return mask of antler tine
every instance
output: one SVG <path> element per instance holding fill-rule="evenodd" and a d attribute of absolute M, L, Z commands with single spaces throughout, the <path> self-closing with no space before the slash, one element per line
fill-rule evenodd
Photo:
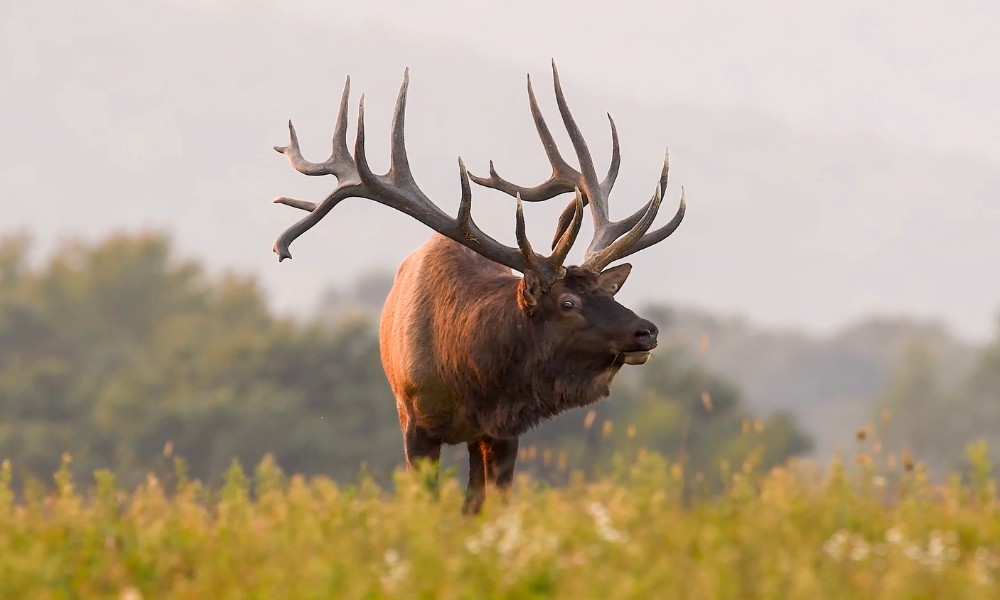
<path fill-rule="evenodd" d="M 654 202 L 659 203 L 655 196 L 665 193 L 669 178 L 669 152 L 666 151 L 662 168 L 654 196 L 649 202 L 627 218 L 613 224 L 613 230 L 617 235 L 621 235 L 621 231 L 629 230 L 624 236 L 634 238 L 635 242 L 628 246 L 621 246 L 619 251 L 610 255 L 611 257 L 605 264 L 632 254 L 661 241 L 673 233 L 681 223 L 686 212 L 686 202 L 683 187 L 678 209 L 671 221 L 659 228 L 640 237 L 633 236 L 632 231 L 639 227 L 639 223 L 648 212 Z M 588 260 L 592 254 L 588 249 Z"/>
<path fill-rule="evenodd" d="M 605 225 L 608 220 L 608 213 L 607 196 L 603 191 L 597 177 L 592 157 L 583 135 L 571 113 L 564 95 L 554 59 L 552 65 L 554 88 L 557 104 L 565 127 L 576 152 L 580 167 L 581 176 L 580 187 L 585 193 L 591 204 L 592 214 L 596 228 Z"/>
<path fill-rule="evenodd" d="M 342 200 L 351 194 L 344 188 L 338 188 L 317 205 L 304 217 L 283 232 L 275 242 L 272 249 L 278 256 L 279 262 L 292 258 L 289 247 L 292 242 L 315 225 L 324 217 Z M 305 207 L 289 203 L 287 198 L 278 198 L 273 202 L 287 204 L 301 208 Z M 308 204 L 303 201 L 293 201 L 303 204 Z"/>
<path fill-rule="evenodd" d="M 512 196 L 519 194 L 523 201 L 534 202 L 547 200 L 563 193 L 572 192 L 580 174 L 564 160 L 545 121 L 537 102 L 529 74 L 527 80 L 527 87 L 530 109 L 536 129 L 552 169 L 550 177 L 542 183 L 533 187 L 519 186 L 500 177 L 495 169 L 493 161 L 490 161 L 490 175 L 487 179 L 470 174 L 471 179 L 478 184 L 500 191 Z"/>
<path fill-rule="evenodd" d="M 553 250 L 552 259 L 558 270 L 562 271 L 562 266 L 567 256 L 579 233 L 582 223 L 584 207 L 584 201 L 583 196 L 579 188 L 576 188 L 572 206 L 574 210 L 567 225 L 562 234 L 553 243 Z"/>
<path fill-rule="evenodd" d="M 515 232 L 518 245 L 526 264 L 531 268 L 537 266 L 537 255 L 533 250 L 527 237 L 525 221 L 523 210 L 523 204 L 519 194 L 516 197 L 516 223 Z"/>
<path fill-rule="evenodd" d="M 611 260 L 617 260 L 630 255 L 659 242 L 670 236 L 679 226 L 683 220 L 686 213 L 686 201 L 684 189 L 682 186 L 680 200 L 678 208 L 673 218 L 665 225 L 651 232 L 647 233 L 640 238 L 631 246 L 622 251 L 620 255 L 616 256 Z"/>
<path fill-rule="evenodd" d="M 471 211 L 471 202 L 472 200 L 471 187 L 467 170 L 463 160 L 459 156 L 460 184 L 462 193 L 457 220 L 460 229 L 465 236 L 470 239 L 476 239 L 472 229 L 478 229 L 472 220 Z"/>
<path fill-rule="evenodd" d="M 619 222 L 624 229 L 633 227 L 639 220 L 645 212 L 652 200 L 652 198 L 648 202 L 632 214 Z M 658 182 L 658 188 L 664 193 L 668 185 L 669 173 L 669 149 L 665 153 L 664 160 Z"/>
<path fill-rule="evenodd" d="M 393 178 L 396 182 L 401 184 L 412 185 L 414 182 L 405 148 L 404 126 L 405 118 L 405 110 L 409 79 L 409 71 L 408 66 L 404 71 L 404 78 L 398 94 L 393 116 L 391 132 L 391 151 L 389 176 Z"/>
<path fill-rule="evenodd" d="M 350 91 L 350 76 L 347 76 L 339 108 L 332 141 L 333 147 L 332 154 L 341 158 L 341 162 L 343 162 L 345 167 L 345 175 L 353 171 L 346 136 L 348 120 L 348 110 Z"/>
<path fill-rule="evenodd" d="M 365 100 L 364 94 L 362 94 L 359 101 L 356 134 L 354 150 L 354 163 L 360 179 L 362 183 L 373 181 L 375 177 L 368 164 L 365 148 Z"/>
<path fill-rule="evenodd" d="M 609 120 L 612 136 L 612 141 L 613 145 L 611 162 L 608 173 L 605 179 L 600 183 L 600 187 L 605 196 L 608 196 L 616 181 L 618 175 L 621 160 L 620 153 L 620 147 L 617 129 L 612 117 L 609 112 L 607 115 Z"/>
<path fill-rule="evenodd" d="M 346 143 L 346 131 L 347 111 L 350 89 L 350 77 L 347 77 L 342 96 L 332 140 L 332 148 L 330 157 L 322 163 L 314 163 L 304 159 L 300 150 L 297 134 L 291 119 L 288 123 L 290 140 L 287 146 L 275 146 L 274 150 L 285 155 L 293 167 L 299 172 L 310 176 L 333 175 L 340 179 L 351 174 L 353 169 Z"/>
<path fill-rule="evenodd" d="M 600 188 L 604 196 L 608 196 L 616 181 L 618 175 L 621 160 L 620 153 L 620 147 L 617 129 L 614 121 L 609 112 L 608 116 L 612 135 L 612 157 L 607 176 L 600 184 Z M 555 233 L 552 240 L 552 247 L 554 249 L 574 217 L 576 200 L 574 198 L 568 203 L 559 216 Z M 640 217 L 643 209 L 639 209 L 636 220 Z M 588 204 L 588 199 L 584 196 L 583 201 L 584 205 Z"/>
<path fill-rule="evenodd" d="M 572 184 L 579 176 L 579 172 L 567 163 L 559 151 L 557 144 L 548 127 L 537 101 L 529 74 L 526 79 L 529 99 L 529 106 L 537 132 L 553 170 L 550 181 L 559 180 L 564 184 Z"/>
<path fill-rule="evenodd" d="M 470 179 L 478 185 L 500 191 L 511 196 L 521 195 L 523 201 L 530 202 L 537 202 L 547 200 L 569 191 L 568 186 L 556 177 L 551 177 L 543 183 L 533 187 L 523 187 L 503 179 L 496 171 L 492 159 L 490 165 L 490 176 L 486 178 L 477 176 L 470 173 Z"/>
<path fill-rule="evenodd" d="M 636 243 L 645 233 L 649 228 L 654 220 L 662 200 L 662 191 L 658 185 L 652 199 L 641 218 L 628 232 L 622 235 L 606 246 L 598 250 L 588 249 L 586 258 L 582 266 L 598 273 L 611 262 L 619 258 L 622 253 Z M 621 225 L 621 222 L 615 224 Z"/>

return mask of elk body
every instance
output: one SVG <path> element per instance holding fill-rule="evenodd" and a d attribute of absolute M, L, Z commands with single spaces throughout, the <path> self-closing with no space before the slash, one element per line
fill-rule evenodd
<path fill-rule="evenodd" d="M 403 136 L 408 73 L 404 78 L 393 115 L 390 171 L 380 176 L 370 170 L 365 153 L 364 106 L 362 97 L 353 157 L 346 146 L 346 129 L 350 79 L 345 86 L 333 139 L 333 153 L 323 164 L 303 160 L 291 122 L 289 146 L 276 147 L 301 174 L 337 176 L 339 186 L 319 204 L 282 197 L 274 201 L 310 212 L 281 235 L 273 247 L 280 259 L 290 258 L 289 245 L 346 197 L 364 197 L 408 214 L 438 232 L 402 262 L 383 309 L 379 337 L 383 367 L 395 396 L 408 468 L 420 460 L 438 461 L 442 444 L 468 444 L 470 472 L 464 512 L 479 511 L 488 487 L 507 488 L 512 480 L 520 436 L 541 421 L 572 408 L 588 405 L 608 395 L 612 380 L 623 364 L 644 364 L 657 343 L 657 327 L 613 299 L 632 269 L 627 263 L 608 268 L 609 264 L 668 237 L 684 217 L 684 198 L 671 222 L 649 232 L 667 183 L 668 165 L 666 159 L 652 197 L 640 210 L 618 222 L 609 219 L 608 197 L 617 175 L 620 159 L 617 131 L 610 117 L 613 147 L 611 166 L 604 180 L 599 180 L 587 145 L 568 108 L 553 63 L 554 95 L 580 165 L 577 170 L 563 159 L 541 113 L 528 78 L 530 110 L 553 171 L 549 179 L 535 187 L 521 187 L 499 177 L 491 162 L 489 178 L 471 176 L 459 158 L 461 201 L 457 218 L 446 215 L 418 189 L 410 172 Z M 516 196 L 516 249 L 500 243 L 479 229 L 471 217 L 471 181 Z M 560 217 L 550 255 L 537 254 L 526 238 L 522 201 L 545 201 L 566 192 L 575 195 Z M 564 261 L 577 236 L 587 204 L 596 228 L 582 265 L 565 267 Z"/>

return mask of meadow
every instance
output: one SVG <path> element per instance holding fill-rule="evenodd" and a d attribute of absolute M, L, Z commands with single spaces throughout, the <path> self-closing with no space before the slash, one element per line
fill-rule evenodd
<path fill-rule="evenodd" d="M 922 466 L 904 458 L 891 463 L 866 451 L 822 468 L 798 461 L 762 472 L 750 458 L 743 465 L 722 466 L 722 489 L 709 490 L 677 464 L 643 451 L 620 457 L 608 474 L 591 480 L 570 472 L 567 485 L 553 487 L 521 475 L 507 498 L 492 497 L 481 514 L 470 518 L 459 513 L 463 492 L 456 477 L 445 474 L 436 487 L 429 473 L 397 473 L 392 486 L 380 486 L 367 476 L 346 487 L 326 478 L 286 475 L 266 456 L 250 474 L 234 463 L 222 485 L 213 489 L 186 478 L 184 461 L 177 459 L 172 473 L 152 476 L 134 490 L 122 491 L 109 471 L 96 471 L 91 482 L 73 482 L 68 455 L 52 484 L 12 481 L 12 465 L 5 461 L 0 472 L 0 598 L 112 598 L 116 599 L 329 598 L 699 598 L 997 598 L 1000 573 L 1000 506 L 984 444 L 969 446 L 970 469 L 939 484 L 931 484 Z"/>

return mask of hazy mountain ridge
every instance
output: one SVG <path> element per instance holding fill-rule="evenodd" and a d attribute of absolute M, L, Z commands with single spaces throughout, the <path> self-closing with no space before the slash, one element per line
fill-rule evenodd
<path fill-rule="evenodd" d="M 671 342 L 686 349 L 689 356 L 737 383 L 753 409 L 766 413 L 783 410 L 791 412 L 814 439 L 816 455 L 824 457 L 838 448 L 850 448 L 857 430 L 877 420 L 880 396 L 884 394 L 892 376 L 902 365 L 906 353 L 914 344 L 928 349 L 935 358 L 946 388 L 952 386 L 969 372 L 980 348 L 960 340 L 938 322 L 897 317 L 871 316 L 851 323 L 829 336 L 808 335 L 798 331 L 769 328 L 740 317 L 723 317 L 700 309 L 676 308 L 667 311 L 665 332 Z"/>

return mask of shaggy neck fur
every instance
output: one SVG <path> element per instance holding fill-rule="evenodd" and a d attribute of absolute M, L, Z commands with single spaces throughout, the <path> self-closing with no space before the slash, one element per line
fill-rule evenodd
<path fill-rule="evenodd" d="M 553 343 L 544 320 L 536 315 L 528 316 L 515 301 L 520 294 L 524 281 L 511 278 L 482 296 L 478 305 L 487 309 L 490 314 L 481 322 L 489 324 L 486 331 L 477 332 L 488 337 L 489 343 L 484 345 L 481 341 L 465 348 L 463 368 L 477 376 L 452 378 L 466 387 L 458 392 L 472 401 L 467 403 L 467 417 L 488 435 L 496 437 L 511 437 L 520 435 L 545 420 L 569 409 L 591 404 L 608 395 L 611 382 L 621 365 L 614 364 L 611 356 L 599 358 L 573 355 Z"/>

